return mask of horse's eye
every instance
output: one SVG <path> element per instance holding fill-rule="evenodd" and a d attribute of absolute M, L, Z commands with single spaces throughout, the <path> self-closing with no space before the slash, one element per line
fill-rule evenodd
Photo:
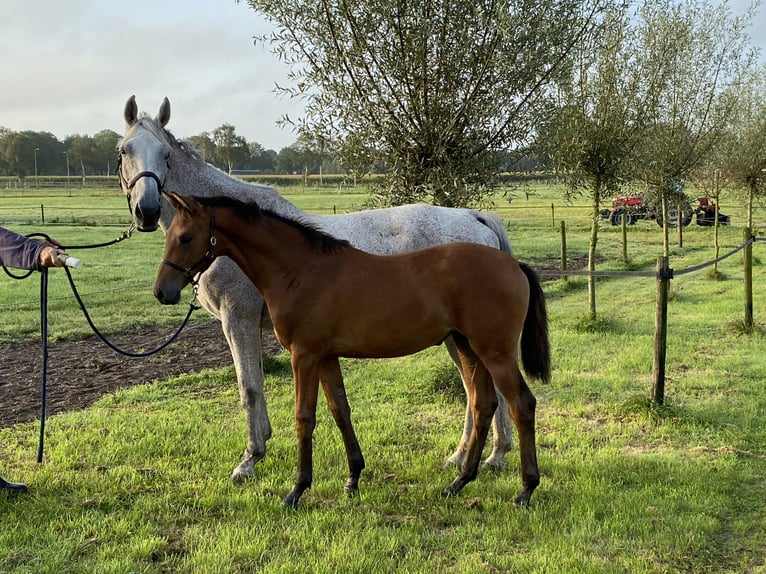
<path fill-rule="evenodd" d="M 189 234 L 183 234 L 180 239 L 182 245 L 183 244 L 187 244 L 191 243 L 193 237 Z"/>
<path fill-rule="evenodd" d="M 119 150 L 120 155 L 126 155 L 127 153 L 126 148 L 124 147 L 120 147 Z"/>

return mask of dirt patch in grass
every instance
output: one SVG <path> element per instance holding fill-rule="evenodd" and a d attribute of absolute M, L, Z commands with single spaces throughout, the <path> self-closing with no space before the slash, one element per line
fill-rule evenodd
<path fill-rule="evenodd" d="M 148 358 L 130 358 L 116 353 L 94 336 L 79 340 L 63 340 L 49 343 L 47 379 L 47 415 L 85 408 L 106 394 L 121 388 L 188 373 L 225 367 L 232 364 L 232 358 L 219 322 L 212 320 L 188 326 L 176 340 L 161 352 Z M 32 340 L 19 343 L 0 343 L 0 428 L 40 418 L 43 349 L 41 342 Z M 120 348 L 130 352 L 143 352 L 157 347 L 171 337 L 176 328 L 141 331 L 137 333 L 115 335 L 111 342 Z M 276 354 L 282 348 L 269 331 L 263 335 L 264 353 Z"/>

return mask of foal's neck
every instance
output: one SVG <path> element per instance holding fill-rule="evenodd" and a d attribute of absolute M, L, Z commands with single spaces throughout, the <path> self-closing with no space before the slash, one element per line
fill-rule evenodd
<path fill-rule="evenodd" d="M 280 292 L 279 287 L 292 283 L 303 273 L 308 272 L 321 261 L 329 261 L 333 254 L 325 253 L 310 242 L 301 230 L 270 216 L 261 215 L 254 221 L 247 221 L 231 209 L 218 207 L 216 214 L 216 231 L 219 254 L 228 256 L 237 264 L 269 302 L 269 298 Z"/>

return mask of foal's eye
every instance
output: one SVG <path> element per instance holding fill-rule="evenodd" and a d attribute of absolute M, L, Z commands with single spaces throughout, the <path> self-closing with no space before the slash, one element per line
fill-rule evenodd
<path fill-rule="evenodd" d="M 124 147 L 120 147 L 119 150 L 120 155 L 126 155 L 127 153 L 126 148 Z"/>
<path fill-rule="evenodd" d="M 191 243 L 193 237 L 189 234 L 183 234 L 180 239 L 182 245 L 183 244 L 187 244 Z"/>

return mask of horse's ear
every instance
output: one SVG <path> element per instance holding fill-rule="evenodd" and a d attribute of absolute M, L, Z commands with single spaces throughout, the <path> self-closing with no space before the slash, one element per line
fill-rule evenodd
<path fill-rule="evenodd" d="M 167 97 L 165 97 L 160 107 L 159 112 L 156 119 L 162 127 L 165 127 L 168 123 L 170 119 L 171 111 L 170 103 Z"/>
<path fill-rule="evenodd" d="M 135 122 L 137 118 L 138 113 L 138 109 L 134 94 L 127 101 L 124 110 L 124 117 L 127 125 L 132 126 Z"/>

